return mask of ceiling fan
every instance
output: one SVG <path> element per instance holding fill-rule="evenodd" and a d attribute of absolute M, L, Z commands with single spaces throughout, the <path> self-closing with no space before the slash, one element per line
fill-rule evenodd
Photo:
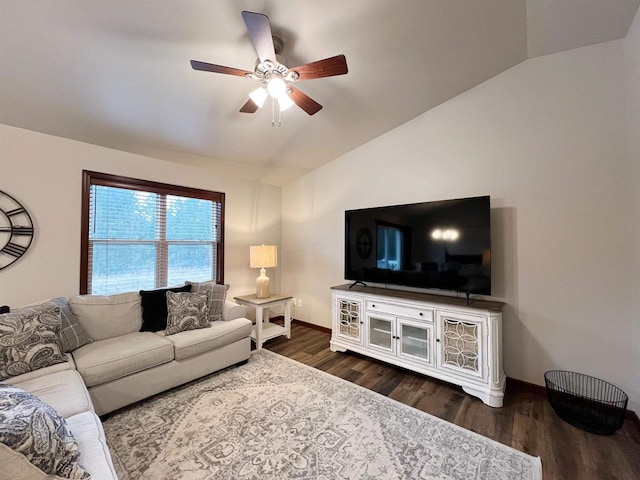
<path fill-rule="evenodd" d="M 251 92 L 247 101 L 239 111 L 245 113 L 253 113 L 262 106 L 269 96 L 277 100 L 280 112 L 295 104 L 308 114 L 313 115 L 323 108 L 322 106 L 294 86 L 295 82 L 345 74 L 348 72 L 345 55 L 339 55 L 288 69 L 279 54 L 282 50 L 282 40 L 272 35 L 269 19 L 266 15 L 242 10 L 242 16 L 254 47 L 258 55 L 258 59 L 254 71 L 250 71 L 193 60 L 190 62 L 193 69 L 203 71 L 239 76 L 255 79 L 262 84 L 259 88 Z"/>

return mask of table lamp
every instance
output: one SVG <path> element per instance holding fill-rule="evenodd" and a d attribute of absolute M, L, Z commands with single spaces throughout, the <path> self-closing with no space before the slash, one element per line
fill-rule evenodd
<path fill-rule="evenodd" d="M 269 289 L 269 279 L 266 275 L 265 268 L 271 268 L 277 266 L 277 246 L 273 245 L 263 245 L 259 246 L 250 246 L 250 268 L 260 268 L 260 274 L 256 280 L 256 298 L 268 298 L 270 294 Z"/>

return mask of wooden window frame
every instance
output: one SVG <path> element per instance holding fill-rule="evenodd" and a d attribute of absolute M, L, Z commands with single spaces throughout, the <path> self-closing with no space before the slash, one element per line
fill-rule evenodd
<path fill-rule="evenodd" d="M 221 207 L 219 233 L 219 240 L 216 246 L 216 252 L 215 279 L 217 283 L 224 284 L 224 251 L 225 193 L 144 180 L 86 170 L 82 170 L 82 176 L 81 231 L 80 287 L 79 288 L 80 294 L 88 294 L 89 264 L 89 237 L 90 191 L 92 185 L 97 185 L 143 191 L 164 195 L 172 195 L 207 200 L 220 203 Z"/>

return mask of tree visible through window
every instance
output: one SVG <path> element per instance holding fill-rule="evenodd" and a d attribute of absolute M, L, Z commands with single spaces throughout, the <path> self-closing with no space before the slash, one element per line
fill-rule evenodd
<path fill-rule="evenodd" d="M 82 249 L 81 268 L 81 293 L 106 294 L 143 289 L 151 289 L 182 284 L 185 280 L 196 281 L 216 280 L 222 284 L 224 194 L 85 171 L 83 185 Z"/>

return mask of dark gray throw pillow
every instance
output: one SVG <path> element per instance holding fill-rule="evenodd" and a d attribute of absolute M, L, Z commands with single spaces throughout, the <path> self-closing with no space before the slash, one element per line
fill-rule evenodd
<path fill-rule="evenodd" d="M 191 285 L 186 285 L 181 287 L 151 290 L 146 291 L 142 289 L 139 293 L 141 297 L 142 315 L 142 325 L 140 331 L 151 331 L 153 332 L 167 329 L 167 318 L 168 314 L 166 292 L 169 291 L 176 293 L 181 292 L 191 292 Z"/>
<path fill-rule="evenodd" d="M 65 421 L 53 408 L 36 397 L 15 386 L 0 384 L 0 442 L 6 445 L 13 450 L 23 455 L 34 465 L 47 474 L 77 480 L 89 479 L 90 475 L 77 461 L 80 455 L 78 445 Z"/>
<path fill-rule="evenodd" d="M 10 311 L 10 307 L 5 305 L 6 306 L 0 306 L 0 314 L 9 313 Z"/>

